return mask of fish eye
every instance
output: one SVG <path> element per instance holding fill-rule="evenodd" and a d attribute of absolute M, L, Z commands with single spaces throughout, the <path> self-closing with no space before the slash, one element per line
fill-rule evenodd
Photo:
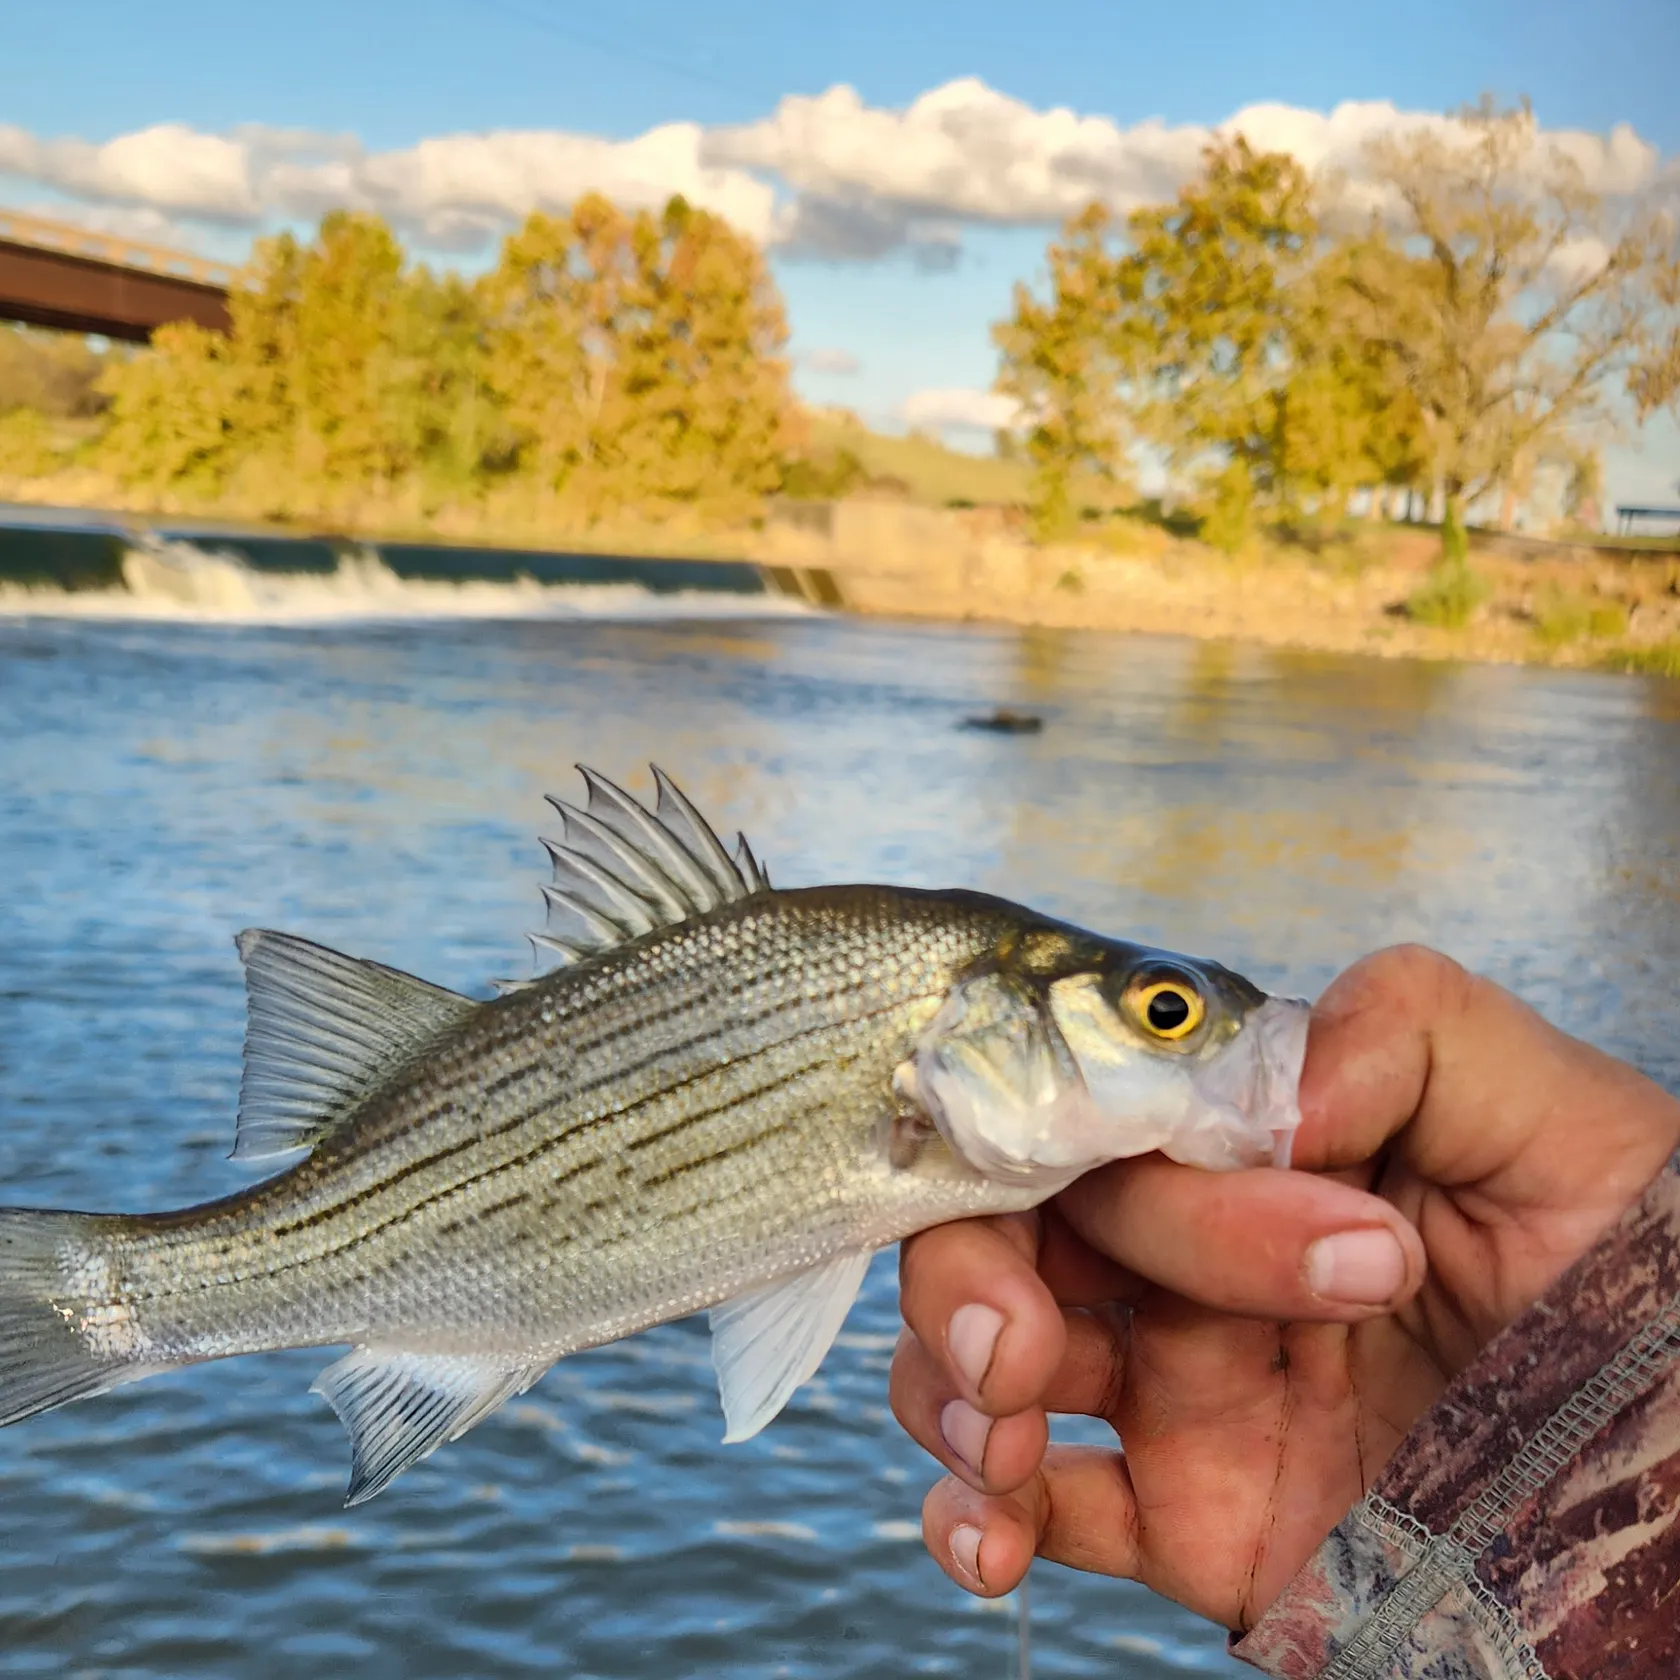
<path fill-rule="evenodd" d="M 1125 1000 L 1132 1015 L 1154 1037 L 1170 1041 L 1181 1039 L 1195 1031 L 1205 1017 L 1205 1005 L 1198 991 L 1183 978 L 1158 976 L 1153 978 L 1144 977 L 1127 988 Z"/>

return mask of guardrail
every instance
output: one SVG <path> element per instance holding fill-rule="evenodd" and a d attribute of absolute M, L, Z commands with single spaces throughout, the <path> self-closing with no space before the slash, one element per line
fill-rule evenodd
<path fill-rule="evenodd" d="M 226 289 L 238 273 L 238 266 L 150 243 L 86 229 L 23 212 L 0 210 L 0 239 Z"/>

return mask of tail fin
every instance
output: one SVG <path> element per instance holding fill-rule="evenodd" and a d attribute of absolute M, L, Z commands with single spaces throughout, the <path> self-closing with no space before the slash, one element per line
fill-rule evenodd
<path fill-rule="evenodd" d="M 0 1209 L 0 1426 L 152 1374 L 173 1362 L 147 1357 L 147 1342 L 134 1322 L 132 1310 L 117 1297 L 108 1253 L 113 1218 L 65 1212 Z"/>

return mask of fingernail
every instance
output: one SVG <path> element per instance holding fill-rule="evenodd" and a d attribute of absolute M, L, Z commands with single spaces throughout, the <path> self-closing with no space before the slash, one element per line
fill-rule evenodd
<path fill-rule="evenodd" d="M 1309 1289 L 1322 1299 L 1349 1305 L 1382 1305 L 1393 1299 L 1404 1283 L 1407 1266 L 1405 1254 L 1397 1237 L 1387 1228 L 1375 1227 L 1321 1238 L 1309 1247 L 1306 1257 L 1306 1279 Z"/>
<path fill-rule="evenodd" d="M 996 1342 L 1004 1323 L 1004 1316 L 992 1307 L 981 1304 L 969 1304 L 957 1309 L 949 1322 L 947 1341 L 952 1358 L 975 1392 L 979 1392 L 990 1366 Z"/>
<path fill-rule="evenodd" d="M 958 1569 L 977 1585 L 984 1586 L 978 1563 L 980 1545 L 983 1538 L 983 1531 L 978 1527 L 968 1524 L 958 1524 L 951 1531 L 947 1542 L 952 1558 Z"/>
<path fill-rule="evenodd" d="M 940 1415 L 941 1434 L 953 1454 L 978 1475 L 983 1473 L 983 1462 L 988 1439 L 993 1420 L 983 1414 L 963 1399 L 958 1398 L 947 1402 Z"/>

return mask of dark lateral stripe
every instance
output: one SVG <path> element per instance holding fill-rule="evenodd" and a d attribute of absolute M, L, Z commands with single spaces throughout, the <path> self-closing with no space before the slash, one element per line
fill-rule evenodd
<path fill-rule="evenodd" d="M 784 998 L 751 1015 L 722 1021 L 710 1029 L 675 1045 L 667 1044 L 631 1062 L 617 1064 L 603 1074 L 570 1088 L 567 1101 L 577 1102 L 612 1084 L 626 1082 L 670 1055 L 688 1053 L 735 1033 L 749 1032 L 789 1011 L 790 1001 Z M 692 995 L 599 1034 L 571 1041 L 572 1060 L 580 1062 L 610 1046 L 616 1039 L 647 1034 L 651 1028 L 693 1013 L 695 1003 Z M 872 1019 L 880 1014 L 939 994 L 935 993 L 907 993 L 887 1006 L 853 1015 L 835 1014 L 823 1023 L 827 1027 Z M 863 983 L 837 986 L 828 995 L 830 1002 L 864 990 Z M 581 1015 L 571 1019 L 580 1023 L 589 1017 Z M 711 995 L 703 986 L 699 989 L 703 997 Z M 802 1034 L 783 1042 L 794 1042 Z"/>
<path fill-rule="evenodd" d="M 723 1150 L 710 1150 L 664 1172 L 647 1176 L 640 1181 L 644 1186 L 664 1183 L 678 1172 L 745 1152 L 786 1127 L 785 1119 L 766 1131 L 746 1136 L 734 1146 Z M 730 1103 L 685 1118 L 659 1132 L 628 1146 L 632 1148 L 656 1142 L 666 1142 L 699 1125 L 736 1104 Z M 810 1064 L 806 1072 L 826 1064 L 840 1069 L 852 1066 L 859 1058 L 856 1052 Z M 743 1101 L 756 1100 L 759 1095 L 769 1095 L 782 1087 L 778 1084 L 754 1093 Z"/>
<path fill-rule="evenodd" d="M 420 1215 L 429 1207 L 450 1196 L 462 1194 L 496 1176 L 530 1166 L 557 1147 L 558 1140 L 546 1140 L 523 1155 L 469 1178 L 435 1191 L 327 1252 L 330 1256 L 342 1253 L 376 1237 L 380 1232 Z M 827 1058 L 819 1058 L 766 1083 L 718 1103 L 689 1118 L 698 1123 L 771 1096 L 823 1065 Z M 712 1152 L 698 1159 L 696 1165 L 725 1157 L 786 1127 L 785 1117 L 768 1129 L 731 1149 Z M 568 1177 L 601 1166 L 609 1158 L 604 1154 L 592 1157 L 568 1170 Z M 643 1182 L 659 1182 L 652 1178 Z"/>
<path fill-rule="evenodd" d="M 438 1226 L 436 1234 L 440 1236 L 450 1234 L 470 1224 L 486 1220 L 500 1212 L 530 1200 L 530 1191 L 522 1189 L 486 1206 L 466 1211 L 461 1217 Z"/>
<path fill-rule="evenodd" d="M 448 1198 L 466 1193 L 494 1176 L 527 1167 L 579 1135 L 580 1130 L 592 1131 L 631 1115 L 719 1071 L 713 1067 L 579 1127 L 543 1140 L 534 1148 L 472 1176 L 438 1188 L 361 1232 L 353 1232 L 320 1251 L 273 1263 L 233 1281 L 215 1276 L 165 1289 L 131 1292 L 136 1301 L 176 1296 L 220 1286 L 223 1281 L 243 1282 L 276 1278 L 291 1271 L 336 1260 Z M 857 1056 L 834 1057 L 824 1054 L 763 1085 L 734 1095 L 685 1120 L 699 1122 L 772 1095 L 831 1061 L 850 1066 Z M 379 1195 L 428 1163 L 412 1163 L 401 1172 L 339 1203 L 313 1211 L 303 1219 L 268 1228 L 272 1234 L 289 1233 L 331 1221 L 337 1214 Z M 737 1143 L 732 1149 L 701 1156 L 682 1170 L 755 1147 L 786 1127 L 789 1117 L 783 1117 L 766 1130 Z M 839 1023 L 826 1022 L 764 1048 L 751 1059 L 755 1060 L 832 1029 Z M 609 1158 L 601 1153 L 574 1164 L 552 1182 L 557 1185 L 602 1165 Z M 427 1159 L 439 1161 L 460 1152 L 456 1145 Z M 856 1019 L 867 1019 L 901 1007 L 895 1003 Z M 610 1203 L 608 1198 L 590 1206 L 597 1209 Z M 468 1140 L 468 1148 L 481 1140 Z"/>
<path fill-rule="evenodd" d="M 564 1045 L 568 1062 L 574 1062 L 608 1047 L 617 1039 L 647 1031 L 693 1011 L 695 1004 L 694 995 L 688 995 L 591 1037 L 567 1040 Z M 545 1069 L 539 1061 L 529 1061 L 497 1077 L 475 1092 L 475 1096 L 492 1096 Z M 517 1044 L 525 1033 L 510 1032 L 499 1036 L 498 1043 Z M 589 1015 L 581 1013 L 563 1018 L 568 1027 L 589 1020 Z M 632 1064 L 630 1070 L 616 1069 L 605 1080 L 620 1078 L 626 1071 L 637 1071 L 640 1064 Z M 768 1016 L 760 1015 L 747 1024 L 756 1025 Z M 635 994 L 614 1001 L 627 1004 Z M 707 995 L 704 987 L 696 986 L 694 990 Z M 584 1094 L 591 1086 L 580 1087 L 578 1094 Z M 695 1046 L 704 1040 L 689 1041 Z M 735 1022 L 722 1030 L 730 1030 Z"/>
<path fill-rule="evenodd" d="M 528 1107 L 498 1125 L 455 1141 L 400 1167 L 374 1185 L 354 1191 L 294 1219 L 270 1226 L 274 1235 L 283 1236 L 312 1227 L 355 1208 L 434 1166 L 522 1128 L 554 1104 L 546 1099 Z M 616 1069 L 567 1092 L 563 1100 L 570 1106 L 609 1085 L 626 1082 L 664 1058 L 686 1055 L 713 1039 L 741 1030 L 750 1030 L 786 1011 L 780 1006 L 674 1046 L 668 1045 L 629 1067 Z M 548 1139 L 538 1149 L 584 1136 L 718 1071 L 709 1067 L 637 1101 L 589 1119 L 580 1119 Z M 745 1061 L 798 1043 L 801 1039 L 832 1030 L 841 1021 L 826 1021 L 758 1049 Z M 895 1011 L 914 999 L 902 999 L 846 1019 L 846 1024 L 864 1021 Z M 424 1111 L 409 1123 L 416 1128 L 423 1126 L 447 1103 L 455 1100 L 453 1094 L 437 1107 Z M 528 1154 L 511 1159 L 506 1165 L 518 1164 L 534 1157 Z"/>
<path fill-rule="evenodd" d="M 347 1211 L 407 1179 L 453 1157 L 522 1128 L 555 1104 L 546 1098 L 524 1108 L 501 1123 L 448 1144 L 393 1171 L 376 1185 L 352 1192 L 298 1219 L 279 1223 L 269 1228 L 278 1236 L 305 1229 L 341 1211 Z M 571 1107 L 611 1085 L 627 1083 L 665 1058 L 687 1055 L 720 1038 L 756 1028 L 786 1011 L 786 1005 L 777 1005 L 744 1020 L 729 1021 L 708 1032 L 674 1045 L 667 1044 L 635 1062 L 615 1068 L 567 1090 L 562 1100 Z M 556 1142 L 585 1133 L 641 1106 L 637 1103 L 588 1119 L 581 1118 L 554 1136 Z M 453 1090 L 406 1122 L 410 1130 L 423 1127 L 459 1098 Z M 760 1048 L 754 1055 L 799 1042 L 801 1038 L 843 1023 L 837 1018 Z M 662 1088 L 654 1097 L 676 1092 L 717 1069 L 711 1068 Z M 857 1016 L 844 1017 L 845 1022 L 867 1020 L 902 1006 L 909 998 Z M 524 1063 L 518 1071 L 521 1078 L 536 1070 L 537 1063 Z M 470 1093 L 476 1101 L 480 1092 Z"/>
<path fill-rule="evenodd" d="M 288 1221 L 269 1227 L 278 1237 L 318 1225 L 384 1194 L 417 1174 L 482 1145 L 487 1140 L 513 1132 L 543 1111 L 546 1104 L 539 1104 L 504 1124 L 456 1141 L 398 1169 L 375 1184 Z M 534 1148 L 462 1180 L 453 1188 L 470 1185 L 491 1174 L 531 1163 L 545 1152 L 583 1137 L 718 1073 L 716 1067 L 707 1067 L 640 1100 L 555 1133 L 539 1142 Z M 798 1040 L 798 1036 L 757 1052 L 764 1056 Z M 436 1198 L 434 1194 L 412 1205 L 417 1210 Z"/>

